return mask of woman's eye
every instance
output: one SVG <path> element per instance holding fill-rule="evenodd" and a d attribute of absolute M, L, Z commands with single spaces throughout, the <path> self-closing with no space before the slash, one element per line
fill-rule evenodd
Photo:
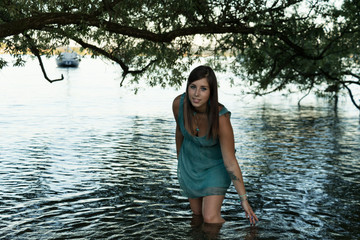
<path fill-rule="evenodd" d="M 208 89 L 204 87 L 200 89 L 203 91 L 206 91 Z"/>
<path fill-rule="evenodd" d="M 197 87 L 193 85 L 190 86 L 191 89 L 195 89 Z"/>

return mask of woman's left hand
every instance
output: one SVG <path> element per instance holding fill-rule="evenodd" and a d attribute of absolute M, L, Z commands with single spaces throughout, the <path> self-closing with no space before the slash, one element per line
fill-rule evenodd
<path fill-rule="evenodd" d="M 250 224 L 254 225 L 259 221 L 256 215 L 253 211 L 248 201 L 249 200 L 244 200 L 240 202 L 242 203 L 241 204 L 245 212 L 246 216 L 246 218 L 248 218 L 250 222 Z"/>

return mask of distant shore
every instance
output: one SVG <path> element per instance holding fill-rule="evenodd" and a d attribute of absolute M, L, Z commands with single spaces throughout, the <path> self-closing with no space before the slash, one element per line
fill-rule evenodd
<path fill-rule="evenodd" d="M 56 56 L 60 54 L 62 52 L 75 52 L 80 55 L 82 56 L 87 55 L 92 55 L 94 54 L 90 51 L 79 46 L 63 46 L 57 48 L 52 52 L 49 51 L 51 50 L 42 50 L 40 51 L 44 54 L 41 55 L 52 55 Z M 6 49 L 6 45 L 2 43 L 0 43 L 0 54 L 13 54 L 15 53 L 11 50 L 7 52 L 5 49 Z M 209 50 L 201 53 L 202 58 L 203 57 L 207 57 L 212 56 L 214 55 L 213 51 Z M 26 54 L 32 55 L 32 54 L 29 48 L 26 52 L 20 52 L 16 53 L 19 54 L 28 55 Z M 227 57 L 232 56 L 232 54 L 228 52 L 221 55 Z M 196 49 L 193 49 L 193 52 L 196 52 Z"/>
<path fill-rule="evenodd" d="M 49 55 L 57 55 L 61 53 L 61 52 L 65 52 L 67 51 L 71 52 L 75 52 L 80 55 L 93 55 L 89 51 L 81 49 L 81 47 L 74 46 L 70 47 L 64 46 L 65 47 L 60 47 L 56 48 L 56 50 L 51 54 Z M 5 44 L 1 44 L 0 42 L 0 54 L 8 54 L 10 53 L 6 51 L 6 47 Z M 19 53 L 17 54 L 21 54 L 25 55 L 28 54 L 32 54 L 29 49 L 25 52 Z M 43 51 L 44 53 L 48 51 Z"/>

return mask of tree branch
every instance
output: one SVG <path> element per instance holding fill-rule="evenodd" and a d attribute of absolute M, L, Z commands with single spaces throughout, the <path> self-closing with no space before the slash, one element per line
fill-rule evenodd
<path fill-rule="evenodd" d="M 359 81 L 360 81 L 360 79 L 360 75 L 353 73 L 349 71 L 347 71 L 342 74 L 344 74 L 352 76 L 358 79 L 359 79 Z M 360 82 L 359 82 L 353 82 L 356 84 L 360 84 Z"/>
<path fill-rule="evenodd" d="M 156 33 L 149 31 L 128 26 L 124 26 L 117 23 L 106 21 L 102 19 L 98 19 L 96 15 L 77 13 L 42 13 L 37 15 L 9 23 L 0 24 L 0 38 L 19 34 L 31 29 L 38 30 L 42 30 L 47 26 L 55 24 L 59 25 L 80 24 L 86 24 L 89 26 L 100 27 L 107 31 L 131 37 L 147 40 L 154 42 L 163 42 L 168 43 L 179 37 L 181 37 L 198 34 L 221 34 L 225 33 L 263 35 L 278 37 L 282 41 L 291 48 L 298 54 L 308 59 L 317 60 L 321 59 L 323 56 L 310 55 L 306 53 L 304 49 L 293 42 L 284 34 L 274 29 L 261 29 L 247 26 L 246 24 L 239 23 L 234 26 L 225 26 L 217 25 L 213 23 L 204 25 L 177 29 L 168 32 L 160 33 Z"/>
<path fill-rule="evenodd" d="M 73 36 L 68 36 L 63 32 L 59 34 L 64 34 L 63 36 L 69 37 L 70 38 L 80 44 L 82 47 L 90 49 L 99 54 L 119 64 L 123 71 L 123 75 L 122 73 L 123 78 L 121 82 L 120 83 L 120 87 L 122 87 L 126 76 L 129 74 L 140 74 L 144 72 L 149 67 L 157 61 L 156 59 L 152 60 L 143 68 L 139 70 L 129 70 L 129 68 L 119 57 L 115 56 L 111 53 L 106 51 L 103 49 L 91 44 L 85 42 L 81 39 L 77 37 Z M 59 32 L 58 28 L 56 30 Z"/>
<path fill-rule="evenodd" d="M 82 47 L 90 49 L 99 54 L 104 56 L 109 59 L 114 61 L 114 62 L 118 63 L 126 75 L 129 71 L 129 67 L 119 58 L 108 52 L 103 49 L 91 44 L 84 42 L 82 39 L 72 36 L 70 38 L 80 44 Z"/>
<path fill-rule="evenodd" d="M 124 71 L 123 76 L 123 78 L 121 82 L 120 83 L 120 87 L 124 86 L 123 85 L 123 83 L 127 74 L 140 74 L 144 72 L 153 64 L 157 61 L 157 59 L 153 59 L 155 60 L 152 60 L 143 68 L 139 70 L 130 70 L 125 73 Z"/>
<path fill-rule="evenodd" d="M 360 105 L 356 103 L 356 102 L 352 93 L 351 89 L 344 83 L 341 84 L 347 89 L 351 100 L 354 106 L 359 110 L 360 110 Z"/>
<path fill-rule="evenodd" d="M 338 78 L 332 76 L 327 72 L 322 69 L 319 70 L 326 76 L 326 77 L 330 79 L 338 82 L 345 88 L 346 88 L 349 94 L 351 100 L 353 104 L 356 108 L 360 110 L 360 105 L 356 103 L 355 99 L 354 98 L 353 94 L 351 90 L 346 84 L 346 83 L 350 83 L 350 84 L 354 83 L 355 84 L 359 84 L 359 82 L 351 81 L 342 81 Z"/>
<path fill-rule="evenodd" d="M 314 84 L 314 80 L 313 77 L 309 88 L 308 87 L 308 91 L 305 95 L 300 98 L 298 102 L 298 106 L 300 106 L 301 101 L 306 97 L 309 95 L 313 88 Z"/>
<path fill-rule="evenodd" d="M 253 92 L 249 92 L 247 93 L 253 94 L 257 96 L 263 96 L 279 91 L 288 83 L 287 79 L 284 79 L 278 86 L 271 90 L 266 92 L 260 93 L 259 91 Z"/>
<path fill-rule="evenodd" d="M 40 51 L 36 48 L 35 44 L 29 35 L 25 34 L 24 36 L 26 37 L 29 43 L 30 47 L 29 47 L 32 53 L 36 56 L 38 60 L 42 71 L 45 79 L 49 82 L 52 83 L 54 82 L 63 80 L 64 78 L 63 74 L 61 74 L 61 78 L 52 80 L 48 77 L 45 69 L 40 55 Z"/>

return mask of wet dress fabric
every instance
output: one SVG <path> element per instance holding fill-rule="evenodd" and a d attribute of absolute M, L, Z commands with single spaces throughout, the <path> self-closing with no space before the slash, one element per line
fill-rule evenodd
<path fill-rule="evenodd" d="M 178 117 L 178 121 L 182 135 L 184 136 L 178 159 L 178 168 L 177 172 L 181 190 L 183 196 L 190 198 L 195 198 L 212 195 L 225 195 L 226 192 L 231 182 L 231 180 L 225 167 L 221 151 L 219 139 L 208 138 L 205 136 L 201 137 L 193 136 L 185 129 L 184 120 L 184 103 L 185 93 L 181 96 Z M 224 107 L 219 111 L 219 117 L 230 112 Z"/>

